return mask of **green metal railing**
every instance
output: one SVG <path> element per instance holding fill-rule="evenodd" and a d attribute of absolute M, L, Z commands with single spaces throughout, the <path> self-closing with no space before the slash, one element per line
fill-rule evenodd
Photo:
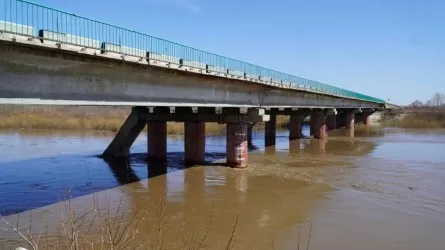
<path fill-rule="evenodd" d="M 354 99 L 384 104 L 384 100 L 339 88 L 325 84 L 280 72 L 237 60 L 207 52 L 155 37 L 80 16 L 23 0 L 0 0 L 0 32 L 4 32 L 38 38 L 43 42 L 55 42 L 81 46 L 99 50 L 103 52 L 113 52 L 171 63 L 183 65 L 207 71 L 226 73 L 228 69 L 230 73 L 246 78 L 253 78 L 284 85 L 288 84 L 300 87 L 310 91 L 314 91 Z"/>

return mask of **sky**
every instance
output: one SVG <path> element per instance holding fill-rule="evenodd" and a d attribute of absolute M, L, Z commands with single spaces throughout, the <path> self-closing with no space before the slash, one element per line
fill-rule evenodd
<path fill-rule="evenodd" d="M 445 0 L 314 0 L 310 1 L 290 0 L 129 0 L 78 0 L 74 1 L 60 0 L 35 0 L 34 2 L 176 42 L 280 71 L 380 98 L 401 105 L 408 104 L 416 100 L 426 101 L 430 99 L 435 92 L 445 92 Z"/>

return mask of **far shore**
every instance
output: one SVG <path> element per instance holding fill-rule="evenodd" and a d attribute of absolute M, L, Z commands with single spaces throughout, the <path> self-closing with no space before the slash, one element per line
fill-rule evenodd
<path fill-rule="evenodd" d="M 52 130 L 83 130 L 98 131 L 117 132 L 120 128 L 131 111 L 131 107 L 112 107 L 108 106 L 104 107 L 92 106 L 39 106 L 5 105 L 0 105 L 0 129 L 29 129 Z M 206 134 L 225 134 L 225 127 L 223 124 L 211 123 L 206 123 Z M 184 127 L 183 123 L 169 122 L 167 126 L 167 134 L 183 135 L 184 131 Z M 288 122 L 288 118 L 280 115 L 277 119 L 277 127 L 282 128 L 286 127 Z M 261 124 L 257 124 L 254 129 L 260 129 L 265 125 Z"/>
<path fill-rule="evenodd" d="M 14 129 L 63 130 L 71 130 L 117 132 L 131 111 L 131 107 L 116 107 L 108 106 L 104 107 L 92 106 L 36 106 L 14 105 L 0 105 L 0 129 Z M 431 128 L 445 128 L 445 110 L 442 109 L 438 110 L 433 109 L 434 112 L 427 112 L 424 110 L 412 111 L 404 113 L 384 112 L 381 116 L 379 123 L 386 127 L 393 127 L 414 129 Z M 167 133 L 171 135 L 181 135 L 185 132 L 183 123 L 170 122 L 167 127 Z M 206 134 L 225 134 L 225 128 L 224 124 L 210 123 L 206 123 Z M 277 128 L 287 128 L 289 120 L 289 116 L 277 116 Z M 264 123 L 259 123 L 255 125 L 254 129 L 264 129 Z"/>
<path fill-rule="evenodd" d="M 445 108 L 428 108 L 414 109 L 410 108 L 412 109 L 407 109 L 396 112 L 392 111 L 384 112 L 381 120 L 381 124 L 386 127 L 394 127 L 410 129 L 432 129 L 445 128 Z"/>

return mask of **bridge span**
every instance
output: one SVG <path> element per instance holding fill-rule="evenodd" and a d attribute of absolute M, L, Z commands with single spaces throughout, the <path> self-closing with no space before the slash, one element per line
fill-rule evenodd
<path fill-rule="evenodd" d="M 166 153 L 166 121 L 185 122 L 185 160 L 193 164 L 203 163 L 205 150 L 205 122 L 227 123 L 227 164 L 234 167 L 246 167 L 248 140 L 252 124 L 266 121 L 266 140 L 270 145 L 275 142 L 276 115 L 290 115 L 290 140 L 302 138 L 301 127 L 305 117 L 311 116 L 311 135 L 319 139 L 327 138 L 327 130 L 344 127 L 353 131 L 355 117 L 367 124 L 372 113 L 386 108 L 386 103 L 380 99 L 228 58 L 129 30 L 26 1 L 18 0 L 0 0 L 0 5 L 5 9 L 0 14 L 0 104 L 59 105 L 124 105 L 133 107 L 132 111 L 113 141 L 103 153 L 105 157 L 124 157 L 129 155 L 130 147 L 143 129 L 148 126 L 148 157 L 165 161 Z"/>

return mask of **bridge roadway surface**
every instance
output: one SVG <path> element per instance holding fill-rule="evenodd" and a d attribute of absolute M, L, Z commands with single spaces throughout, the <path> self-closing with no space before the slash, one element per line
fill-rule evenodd
<path fill-rule="evenodd" d="M 36 25 L 27 26 L 14 22 L 20 19 L 0 21 L 0 104 L 67 105 L 119 105 L 134 106 L 133 110 L 108 148 L 104 151 L 104 156 L 111 157 L 128 156 L 131 145 L 142 130 L 148 125 L 148 157 L 166 160 L 166 121 L 185 122 L 185 160 L 198 164 L 204 162 L 205 144 L 205 122 L 227 123 L 227 164 L 236 167 L 247 167 L 247 150 L 248 124 L 259 122 L 266 122 L 266 137 L 273 142 L 275 137 L 276 115 L 283 114 L 291 116 L 290 129 L 290 139 L 301 139 L 301 124 L 307 116 L 311 116 L 311 133 L 315 138 L 325 139 L 327 130 L 343 126 L 353 130 L 355 114 L 359 113 L 365 125 L 372 113 L 386 108 L 385 102 L 379 99 L 322 84 L 306 81 L 299 83 L 251 73 L 228 68 L 221 69 L 208 64 L 142 50 L 77 36 L 75 40 L 66 38 L 75 36 L 42 29 L 35 35 Z M 9 11 L 26 17 L 31 14 L 24 9 L 18 10 L 17 4 L 47 9 L 46 7 L 19 0 L 15 0 L 16 7 L 10 6 Z M 255 65 L 262 72 L 274 72 Z M 175 44 L 162 40 L 168 45 Z M 221 57 L 229 62 L 234 60 Z M 61 11 L 59 15 L 69 15 Z M 281 73 L 277 76 L 290 76 Z"/>

